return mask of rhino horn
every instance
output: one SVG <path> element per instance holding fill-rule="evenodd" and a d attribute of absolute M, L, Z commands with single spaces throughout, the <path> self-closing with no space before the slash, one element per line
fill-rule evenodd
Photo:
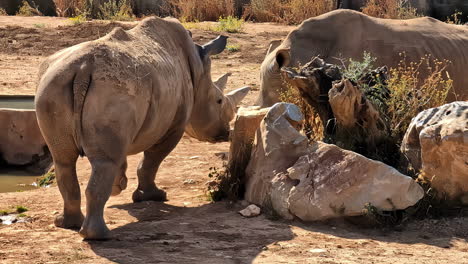
<path fill-rule="evenodd" d="M 220 77 L 215 81 L 214 82 L 214 83 L 222 92 L 225 89 L 228 79 L 229 76 L 231 76 L 231 73 L 227 73 L 225 74 Z"/>
<path fill-rule="evenodd" d="M 232 91 L 225 95 L 228 98 L 237 106 L 248 93 L 250 91 L 250 87 L 246 86 Z"/>

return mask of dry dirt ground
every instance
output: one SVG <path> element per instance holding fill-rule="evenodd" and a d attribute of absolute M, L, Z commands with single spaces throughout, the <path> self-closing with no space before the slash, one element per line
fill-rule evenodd
<path fill-rule="evenodd" d="M 163 163 L 156 180 L 158 185 L 167 191 L 169 201 L 164 203 L 148 202 L 132 204 L 131 195 L 137 184 L 135 169 L 141 155 L 129 156 L 127 174 L 129 181 L 128 189 L 118 196 L 110 198 L 105 209 L 105 219 L 115 238 L 109 241 L 97 242 L 83 241 L 76 231 L 60 229 L 53 226 L 53 218 L 62 208 L 62 201 L 57 187 L 18 193 L 0 193 L 0 209 L 7 209 L 17 205 L 27 206 L 32 222 L 0 227 L 0 263 L 247 263 L 468 263 L 468 218 L 449 218 L 434 220 L 413 221 L 398 230 L 359 227 L 345 222 L 309 223 L 275 220 L 262 215 L 255 218 L 245 219 L 236 212 L 243 207 L 240 203 L 219 202 L 210 203 L 204 194 L 209 168 L 213 166 L 221 167 L 223 161 L 214 154 L 228 150 L 229 144 L 209 144 L 185 137 Z M 64 19 L 35 17 L 31 18 L 15 17 L 0 17 L 0 94 L 33 94 L 38 66 L 43 58 L 62 48 L 102 36 L 117 24 L 107 22 L 93 22 L 70 26 L 70 22 Z M 245 33 L 229 34 L 229 42 L 240 46 L 240 52 L 225 52 L 213 60 L 213 75 L 217 76 L 227 71 L 234 73 L 228 84 L 231 89 L 250 84 L 254 90 L 243 104 L 252 104 L 258 93 L 258 69 L 270 40 L 284 37 L 291 28 L 272 24 L 247 24 Z M 80 159 L 77 167 L 83 193 L 90 173 L 90 166 L 86 159 Z M 199 29 L 192 29 L 195 41 L 203 42 L 215 37 L 217 33 Z M 128 23 L 124 27 L 128 28 L 133 25 Z"/>

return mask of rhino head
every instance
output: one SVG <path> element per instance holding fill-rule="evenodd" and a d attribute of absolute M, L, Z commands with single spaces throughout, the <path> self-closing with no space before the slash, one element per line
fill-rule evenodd
<path fill-rule="evenodd" d="M 194 70 L 191 75 L 198 75 L 193 78 L 194 82 L 194 87 L 195 99 L 191 117 L 186 128 L 186 133 L 193 137 L 203 141 L 215 142 L 228 140 L 230 128 L 229 123 L 234 117 L 239 103 L 250 91 L 250 87 L 243 87 L 226 94 L 222 93 L 225 88 L 229 74 L 224 75 L 214 82 L 211 79 L 211 56 L 221 53 L 225 49 L 227 42 L 227 36 L 220 36 L 215 39 L 202 46 L 195 44 L 200 62 L 197 66 L 202 68 Z"/>
<path fill-rule="evenodd" d="M 283 90 L 283 81 L 281 77 L 281 68 L 290 65 L 290 51 L 288 48 L 284 48 L 278 40 L 271 43 L 264 61 L 261 66 L 260 73 L 260 79 L 261 83 L 259 96 L 257 100 L 257 104 L 263 107 L 267 107 L 271 106 L 276 103 L 279 102 L 280 94 Z"/>

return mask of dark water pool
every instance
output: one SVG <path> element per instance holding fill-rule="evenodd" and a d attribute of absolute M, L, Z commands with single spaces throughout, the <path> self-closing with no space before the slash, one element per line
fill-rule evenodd
<path fill-rule="evenodd" d="M 16 96 L 4 95 L 0 95 L 0 108 L 4 108 L 23 109 L 34 109 L 34 96 Z"/>

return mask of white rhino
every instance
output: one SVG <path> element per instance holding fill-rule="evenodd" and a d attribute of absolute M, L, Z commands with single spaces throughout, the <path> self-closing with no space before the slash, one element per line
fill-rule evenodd
<path fill-rule="evenodd" d="M 173 150 L 185 131 L 190 135 L 200 140 L 214 142 L 227 139 L 229 132 L 229 122 L 235 115 L 236 105 L 248 93 L 249 87 L 239 89 L 224 96 L 222 90 L 228 76 L 223 76 L 216 84 L 211 81 L 210 55 L 218 54 L 226 48 L 227 37 L 222 36 L 202 46 L 196 45 L 182 25 L 175 19 L 147 18 L 129 32 L 118 28 L 98 40 L 82 43 L 60 51 L 51 56 L 42 64 L 35 102 L 39 126 L 54 159 L 58 185 L 64 201 L 64 212 L 54 220 L 57 226 L 67 228 L 81 228 L 80 233 L 85 239 L 107 239 L 110 235 L 103 218 L 103 208 L 110 195 L 117 194 L 126 187 L 126 156 L 144 151 L 144 156 L 137 169 L 139 185 L 132 198 L 135 202 L 149 200 L 163 201 L 167 198 L 165 192 L 157 188 L 154 181 L 157 170 L 163 159 Z M 79 155 L 87 155 L 92 167 L 92 172 L 86 191 L 87 206 L 85 219 L 80 209 L 80 189 L 77 179 L 75 163 Z"/>
<path fill-rule="evenodd" d="M 279 95 L 283 91 L 280 73 L 280 68 L 284 66 L 295 67 L 305 64 L 318 55 L 328 63 L 341 65 L 341 59 L 352 58 L 356 60 L 361 59 L 364 51 L 370 52 L 378 60 L 374 63 L 378 66 L 385 65 L 392 67 L 396 67 L 401 59 L 399 54 L 404 52 L 408 61 L 418 62 L 425 54 L 430 54 L 434 58 L 451 61 L 447 69 L 454 82 L 454 90 L 449 93 L 448 101 L 459 100 L 468 100 L 468 81 L 466 77 L 468 66 L 468 27 L 461 25 L 451 25 L 428 17 L 424 17 L 407 20 L 395 20 L 375 18 L 353 10 L 337 10 L 306 20 L 290 33 L 283 42 L 276 41 L 271 43 L 268 53 L 261 66 L 261 91 L 257 103 L 262 106 L 270 106 L 279 101 Z M 453 92 L 458 93 L 457 98 Z"/>

